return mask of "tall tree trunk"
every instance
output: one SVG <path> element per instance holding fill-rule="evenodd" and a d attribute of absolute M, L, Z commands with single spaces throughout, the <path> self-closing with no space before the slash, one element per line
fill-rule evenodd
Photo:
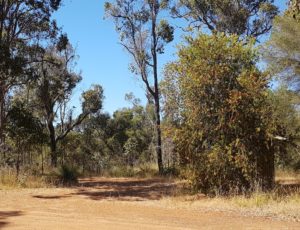
<path fill-rule="evenodd" d="M 157 141 L 156 145 L 157 161 L 158 165 L 159 173 L 162 174 L 164 169 L 163 170 L 162 149 L 161 126 L 160 109 L 160 101 L 159 99 L 160 95 L 158 81 L 158 73 L 157 46 L 157 38 L 156 27 L 157 13 L 155 7 L 155 5 L 158 3 L 155 1 L 152 6 L 152 32 L 153 44 L 152 48 L 153 66 L 154 87 L 154 95 L 155 107 L 156 127 L 156 135 Z"/>
<path fill-rule="evenodd" d="M 160 111 L 160 107 L 159 98 L 155 98 L 155 105 L 156 123 L 156 138 L 157 146 L 156 144 L 157 161 L 158 165 L 159 173 L 162 174 L 164 169 L 163 170 L 162 152 L 162 145 L 161 130 L 161 126 Z"/>
<path fill-rule="evenodd" d="M 158 81 L 158 71 L 157 44 L 157 34 L 156 30 L 157 14 L 158 13 L 156 7 L 158 3 L 156 2 L 158 1 L 154 1 L 151 5 L 152 9 L 152 37 L 153 41 L 151 52 L 152 52 L 153 62 L 153 66 L 154 88 L 154 96 L 155 106 L 156 128 L 156 139 L 157 137 L 156 143 L 157 141 L 156 146 L 157 160 L 159 172 L 161 174 L 163 174 L 163 170 L 162 149 L 161 127 L 160 108 L 160 101 L 159 99 L 160 95 Z"/>
<path fill-rule="evenodd" d="M 44 147 L 42 144 L 41 149 L 42 163 L 42 175 L 44 175 Z"/>
<path fill-rule="evenodd" d="M 53 123 L 54 122 L 50 121 L 48 123 L 48 128 L 50 135 L 50 146 L 51 154 L 50 152 L 51 156 L 51 166 L 53 167 L 57 167 L 57 144 L 55 134 L 55 129 L 53 125 Z"/>
<path fill-rule="evenodd" d="M 0 84 L 0 147 L 4 142 L 4 131 L 5 115 L 5 93 L 3 88 Z"/>
<path fill-rule="evenodd" d="M 5 105 L 5 91 L 3 85 L 0 84 L 0 159 L 5 159 L 6 157 L 6 153 L 5 138 L 4 130 L 5 128 L 5 120 L 6 116 Z"/>
<path fill-rule="evenodd" d="M 20 160 L 21 162 L 20 158 L 22 150 L 21 149 L 20 140 L 18 139 L 16 140 L 17 144 L 17 154 L 16 169 L 16 178 L 18 181 L 20 169 Z"/>

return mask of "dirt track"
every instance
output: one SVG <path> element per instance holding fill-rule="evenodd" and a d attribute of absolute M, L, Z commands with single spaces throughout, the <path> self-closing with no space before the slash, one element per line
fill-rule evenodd
<path fill-rule="evenodd" d="M 0 229 L 11 229 L 50 230 L 70 229 L 74 230 L 93 229 L 184 229 L 293 229 L 300 229 L 300 223 L 287 222 L 258 217 L 245 217 L 236 213 L 232 213 L 198 210 L 180 209 L 176 207 L 168 207 L 161 204 L 161 199 L 166 196 L 170 195 L 174 189 L 172 183 L 168 183 L 158 180 L 116 179 L 96 178 L 81 180 L 79 187 L 67 189 L 30 189 L 7 191 L 0 191 Z"/>

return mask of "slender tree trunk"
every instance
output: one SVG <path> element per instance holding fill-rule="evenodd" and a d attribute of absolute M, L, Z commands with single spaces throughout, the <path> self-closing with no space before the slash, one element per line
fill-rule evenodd
<path fill-rule="evenodd" d="M 50 122 L 52 121 L 48 122 L 48 128 L 50 135 L 50 142 L 51 158 L 51 166 L 53 167 L 57 167 L 57 146 L 55 134 L 55 129 L 52 122 Z"/>
<path fill-rule="evenodd" d="M 6 116 L 5 112 L 5 93 L 4 88 L 0 83 L 0 158 L 4 159 L 6 158 L 6 154 L 5 137 L 4 131 L 5 127 L 5 120 Z"/>
<path fill-rule="evenodd" d="M 21 149 L 20 142 L 19 140 L 15 141 L 17 142 L 17 154 L 16 169 L 16 179 L 18 179 L 20 170 L 20 160 L 21 162 L 20 157 L 21 153 L 19 152 L 23 151 Z"/>
<path fill-rule="evenodd" d="M 161 130 L 161 126 L 160 111 L 160 107 L 159 98 L 156 98 L 155 101 L 155 105 L 156 123 L 156 140 L 157 144 L 156 146 L 157 160 L 159 172 L 161 174 L 163 173 L 163 169 L 162 152 L 162 145 Z"/>
<path fill-rule="evenodd" d="M 5 95 L 3 87 L 0 84 L 0 145 L 4 143 L 4 131 L 5 115 Z"/>
<path fill-rule="evenodd" d="M 158 81 L 158 73 L 157 46 L 157 38 L 156 27 L 157 13 L 155 7 L 157 3 L 155 0 L 152 5 L 152 36 L 153 42 L 152 47 L 153 67 L 154 87 L 154 95 L 155 107 L 156 127 L 156 135 L 157 141 L 156 146 L 157 160 L 159 172 L 161 175 L 163 172 L 162 148 L 161 128 L 160 107 L 160 101 L 159 99 L 160 95 Z"/>
<path fill-rule="evenodd" d="M 45 147 L 41 146 L 41 150 L 42 162 L 42 175 L 44 175 L 44 148 Z"/>

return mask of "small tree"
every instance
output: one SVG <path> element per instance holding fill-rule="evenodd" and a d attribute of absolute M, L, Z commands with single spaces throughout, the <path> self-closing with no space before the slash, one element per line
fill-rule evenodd
<path fill-rule="evenodd" d="M 105 2 L 105 8 L 107 15 L 113 18 L 115 22 L 117 31 L 120 35 L 121 44 L 132 57 L 133 61 L 131 68 L 134 73 L 140 76 L 142 80 L 145 84 L 148 92 L 154 99 L 156 119 L 156 149 L 159 172 L 163 173 L 161 128 L 160 105 L 159 77 L 158 74 L 158 54 L 163 53 L 165 44 L 171 42 L 173 39 L 173 29 L 166 20 L 159 18 L 160 14 L 168 7 L 168 1 L 164 0 L 117 0 L 113 3 Z"/>
<path fill-rule="evenodd" d="M 205 192 L 229 192 L 236 189 L 239 191 L 251 188 L 257 183 L 266 189 L 271 188 L 274 182 L 274 158 L 276 141 L 272 141 L 272 136 L 276 129 L 271 121 L 272 111 L 266 100 L 268 79 L 265 74 L 261 73 L 255 65 L 257 59 L 251 45 L 244 45 L 237 36 L 226 36 L 222 33 L 213 35 L 201 35 L 195 39 L 189 38 L 187 47 L 180 47 L 178 61 L 167 66 L 166 73 L 164 96 L 167 103 L 176 103 L 171 110 L 175 112 L 173 129 L 175 149 L 179 154 L 181 159 L 181 165 L 187 169 L 195 187 Z M 167 89 L 175 89 L 179 96 L 173 94 Z"/>

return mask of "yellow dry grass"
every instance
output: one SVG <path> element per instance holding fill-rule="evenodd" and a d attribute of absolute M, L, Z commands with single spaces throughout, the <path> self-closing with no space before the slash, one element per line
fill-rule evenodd
<path fill-rule="evenodd" d="M 5 169 L 0 169 L 0 189 L 4 190 L 5 189 L 26 188 L 38 188 L 49 187 L 50 185 L 51 184 L 47 183 L 44 177 L 31 175 L 26 173 L 23 173 L 18 176 L 17 175 L 15 171 L 15 170 L 4 168 Z"/>
<path fill-rule="evenodd" d="M 224 196 L 208 197 L 202 194 L 191 195 L 183 194 L 181 189 L 176 188 L 174 189 L 173 196 L 165 196 L 159 205 L 164 205 L 181 209 L 208 210 L 234 212 L 252 216 L 266 216 L 276 218 L 296 221 L 300 221 L 300 174 L 288 172 L 280 171 L 276 177 L 277 185 L 273 191 L 265 193 L 260 191 L 256 191 L 250 195 L 240 195 Z"/>

